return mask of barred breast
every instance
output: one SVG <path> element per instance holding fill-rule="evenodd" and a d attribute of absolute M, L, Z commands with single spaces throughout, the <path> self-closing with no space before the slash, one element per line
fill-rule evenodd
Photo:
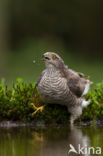
<path fill-rule="evenodd" d="M 62 78 L 59 72 L 51 73 L 53 72 L 46 72 L 42 78 L 37 88 L 39 93 L 43 100 L 47 103 L 52 103 L 53 105 L 53 103 L 57 104 L 66 105 L 69 103 L 73 103 L 74 101 L 74 99 L 71 93 L 67 84 L 67 80 L 63 77 Z"/>

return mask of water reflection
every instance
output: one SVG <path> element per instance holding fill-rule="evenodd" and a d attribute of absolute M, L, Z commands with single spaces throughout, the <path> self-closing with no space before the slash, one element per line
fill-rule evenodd
<path fill-rule="evenodd" d="M 69 145 L 72 144 L 75 148 L 76 149 L 77 149 L 79 144 L 82 146 L 80 147 L 84 147 L 85 145 L 89 146 L 89 137 L 83 134 L 82 130 L 75 127 L 69 128 L 63 127 L 61 128 L 56 128 L 49 130 L 49 134 L 47 131 L 46 133 L 48 134 L 44 135 L 44 137 L 43 144 L 41 149 L 40 156 L 68 156 L 68 154 L 70 147 Z M 69 156 L 74 156 L 79 154 L 76 154 L 70 153 Z M 84 154 L 84 156 L 89 156 L 86 154 Z"/>
<path fill-rule="evenodd" d="M 95 139 L 99 131 L 99 137 L 101 133 L 100 133 L 101 131 L 103 136 L 103 131 L 100 130 L 102 129 L 95 128 L 77 127 L 73 127 L 71 128 L 67 126 L 63 127 L 64 126 L 60 127 L 59 126 L 57 127 L 38 128 L 32 127 L 21 127 L 6 129 L 8 128 L 0 128 L 0 156 L 68 156 L 68 152 L 70 148 L 69 145 L 72 144 L 75 148 L 76 149 L 78 148 L 78 144 L 82 145 L 80 146 L 82 147 L 86 145 L 89 146 L 93 145 L 96 146 L 96 144 Z M 76 154 L 70 153 L 69 156 L 74 156 L 79 154 Z M 85 154 L 82 156 L 90 156 L 86 154 Z M 101 142 L 100 137 L 99 138 L 99 143 Z M 94 135 L 93 133 L 94 131 Z"/>

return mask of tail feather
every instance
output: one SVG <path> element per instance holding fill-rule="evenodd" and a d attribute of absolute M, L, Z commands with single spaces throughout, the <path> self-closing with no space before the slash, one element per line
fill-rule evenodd
<path fill-rule="evenodd" d="M 90 104 L 90 100 L 88 101 L 87 101 L 84 99 L 82 103 L 82 106 L 83 108 L 88 106 Z"/>

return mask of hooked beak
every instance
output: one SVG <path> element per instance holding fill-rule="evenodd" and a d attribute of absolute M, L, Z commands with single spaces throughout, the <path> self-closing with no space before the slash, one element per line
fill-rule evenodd
<path fill-rule="evenodd" d="M 43 61 L 44 60 L 50 60 L 50 59 L 47 55 L 46 57 L 44 53 L 42 56 Z"/>

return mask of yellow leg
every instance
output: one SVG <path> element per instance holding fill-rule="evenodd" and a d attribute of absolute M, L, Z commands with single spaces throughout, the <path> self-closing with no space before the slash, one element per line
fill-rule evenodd
<path fill-rule="evenodd" d="M 39 111 L 41 111 L 42 112 L 45 106 L 45 105 L 38 107 L 36 107 L 32 102 L 32 106 L 37 110 L 33 112 L 33 116 L 34 115 Z"/>
<path fill-rule="evenodd" d="M 35 103 L 31 103 L 31 105 L 35 108 L 33 109 L 37 109 L 37 107 L 33 104 Z"/>

